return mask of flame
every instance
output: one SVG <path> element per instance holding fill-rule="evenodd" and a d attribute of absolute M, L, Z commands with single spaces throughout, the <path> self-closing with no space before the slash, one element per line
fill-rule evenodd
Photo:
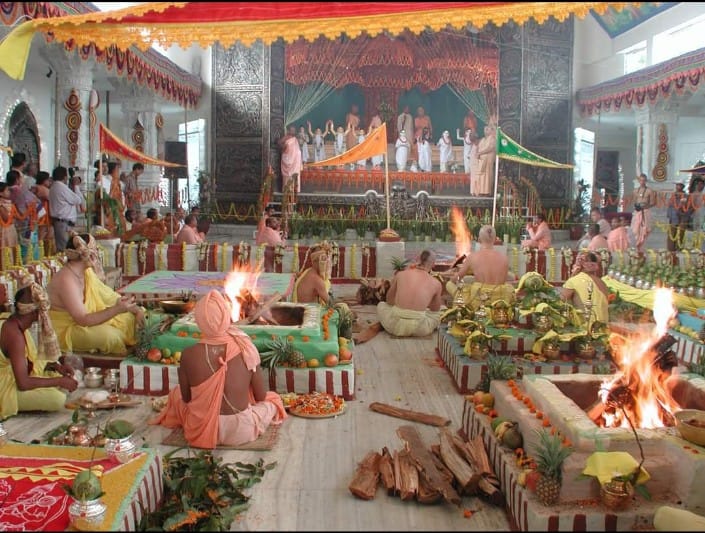
<path fill-rule="evenodd" d="M 472 235 L 469 230 L 465 219 L 460 209 L 456 206 L 452 206 L 451 211 L 451 232 L 454 236 L 456 251 L 456 257 L 459 257 L 463 255 L 469 255 L 471 251 L 471 247 Z"/>
<path fill-rule="evenodd" d="M 606 409 L 603 415 L 605 427 L 629 427 L 629 420 L 635 427 L 644 428 L 665 427 L 664 412 L 672 414 L 681 408 L 673 398 L 665 382 L 670 375 L 670 370 L 662 370 L 654 361 L 658 354 L 655 347 L 658 342 L 667 332 L 669 322 L 677 312 L 673 304 L 673 295 L 671 289 L 659 288 L 655 294 L 653 315 L 657 325 L 650 331 L 641 333 L 626 339 L 619 349 L 614 350 L 613 358 L 619 369 L 615 375 L 604 382 L 598 394 L 603 403 L 609 405 L 608 401 L 610 393 L 620 388 L 629 392 L 630 398 L 616 409 Z M 625 411 L 630 420 L 624 416 Z"/>
<path fill-rule="evenodd" d="M 253 294 L 255 293 L 254 287 L 256 287 L 257 282 L 260 272 L 252 272 L 246 267 L 240 269 L 234 268 L 227 276 L 224 285 L 224 292 L 231 305 L 231 321 L 236 322 L 240 321 L 241 305 L 238 297 L 244 289 L 250 289 Z"/>

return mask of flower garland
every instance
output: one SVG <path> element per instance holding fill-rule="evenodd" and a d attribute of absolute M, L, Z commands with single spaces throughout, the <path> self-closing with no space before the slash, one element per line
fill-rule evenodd
<path fill-rule="evenodd" d="M 15 252 L 14 265 L 18 267 L 22 265 L 21 246 L 18 244 L 19 245 L 15 245 Z"/>
<path fill-rule="evenodd" d="M 363 259 L 367 258 L 366 259 L 365 268 L 365 273 L 364 277 L 367 278 L 369 277 L 370 261 L 370 246 L 366 243 L 364 243 L 362 249 L 362 255 Z M 364 260 L 362 261 L 365 262 Z"/>
<path fill-rule="evenodd" d="M 331 263 L 331 267 L 336 269 L 337 275 L 336 277 L 340 277 L 339 261 L 340 253 L 338 242 L 334 241 L 332 242 Z"/>
<path fill-rule="evenodd" d="M 555 260 L 556 255 L 555 250 L 552 246 L 549 250 L 549 258 L 548 271 L 547 276 L 549 281 L 552 281 L 556 279 L 555 276 L 556 267 Z"/>
<path fill-rule="evenodd" d="M 298 272 L 300 267 L 299 260 L 299 245 L 298 241 L 294 243 L 293 248 L 292 272 Z"/>
<path fill-rule="evenodd" d="M 275 246 L 274 263 L 276 265 L 281 265 L 282 263 L 283 255 L 285 247 L 279 244 Z"/>
<path fill-rule="evenodd" d="M 516 276 L 519 276 L 519 250 L 517 247 L 513 247 L 512 250 L 512 267 L 513 271 Z"/>
<path fill-rule="evenodd" d="M 137 254 L 138 258 L 138 265 L 141 264 L 142 266 L 142 271 L 141 275 L 146 275 L 146 263 L 148 240 L 143 240 L 139 242 Z"/>
<path fill-rule="evenodd" d="M 255 261 L 257 265 L 260 265 L 264 255 L 264 250 L 266 246 L 266 244 L 260 244 L 257 249 L 256 254 Z"/>
<path fill-rule="evenodd" d="M 221 265 L 220 270 L 221 272 L 225 272 L 227 268 L 227 251 L 228 245 L 225 241 L 221 248 Z"/>
<path fill-rule="evenodd" d="M 197 243 L 197 260 L 199 264 L 199 271 L 200 269 L 200 262 L 206 260 L 206 265 L 205 271 L 207 272 L 209 271 L 208 258 L 208 254 L 210 246 L 210 243 L 202 243 Z"/>
<path fill-rule="evenodd" d="M 165 245 L 163 241 L 158 244 L 157 251 L 157 269 L 160 270 L 166 270 L 164 263 L 163 257 L 163 253 Z"/>
<path fill-rule="evenodd" d="M 250 263 L 251 248 L 250 244 L 244 241 L 240 241 L 238 248 L 238 261 L 241 266 Z"/>
<path fill-rule="evenodd" d="M 218 266 L 219 249 L 219 245 L 215 242 L 212 246 L 213 253 L 212 251 L 212 253 L 214 266 L 215 271 L 219 271 Z"/>
<path fill-rule="evenodd" d="M 354 242 L 350 247 L 350 277 L 353 279 L 357 279 L 356 272 L 357 268 L 356 263 L 356 245 Z"/>
<path fill-rule="evenodd" d="M 181 270 L 185 272 L 186 264 L 186 260 L 187 246 L 185 242 L 182 242 L 181 255 Z"/>
<path fill-rule="evenodd" d="M 132 270 L 132 254 L 134 250 L 135 246 L 135 242 L 129 242 L 127 252 L 125 258 L 125 270 L 127 275 L 129 276 L 133 275 Z"/>
<path fill-rule="evenodd" d="M 571 248 L 567 247 L 563 247 L 562 246 L 561 251 L 563 257 L 563 261 L 566 267 L 567 271 L 570 271 L 573 261 L 573 251 Z"/>
<path fill-rule="evenodd" d="M 687 249 L 683 249 L 682 252 L 685 257 L 685 267 L 690 269 L 692 265 L 691 260 L 691 255 L 689 250 Z"/>

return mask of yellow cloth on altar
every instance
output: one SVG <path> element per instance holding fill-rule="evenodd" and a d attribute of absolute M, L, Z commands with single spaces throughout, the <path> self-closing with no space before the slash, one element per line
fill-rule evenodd
<path fill-rule="evenodd" d="M 77 324 L 67 311 L 50 309 L 50 317 L 58 338 L 60 347 L 64 351 L 80 351 L 85 352 L 96 351 L 107 354 L 125 354 L 128 346 L 135 345 L 135 316 L 129 312 L 122 313 L 103 323 L 95 326 L 81 326 Z M 86 268 L 84 276 L 84 305 L 88 313 L 98 312 L 114 305 L 120 298 L 119 294 L 99 279 L 92 268 Z"/>
<path fill-rule="evenodd" d="M 653 310 L 655 295 L 655 291 L 652 289 L 647 290 L 637 289 L 627 284 L 615 280 L 609 277 L 604 277 L 603 280 L 608 287 L 613 290 L 618 292 L 621 299 L 628 302 L 636 304 L 644 308 Z M 701 308 L 705 308 L 705 300 L 674 292 L 672 293 L 673 303 L 679 311 L 694 312 Z"/>
<path fill-rule="evenodd" d="M 567 279 L 564 284 L 564 288 L 575 290 L 583 303 L 588 302 L 590 298 L 588 295 L 588 287 L 592 285 L 592 311 L 594 319 L 606 325 L 609 321 L 607 296 L 596 287 L 595 287 L 589 275 L 581 272 Z"/>
<path fill-rule="evenodd" d="M 639 465 L 638 461 L 631 455 L 627 452 L 619 451 L 613 452 L 593 452 L 587 459 L 585 468 L 583 472 L 584 475 L 596 477 L 601 485 L 617 477 L 630 475 Z M 637 484 L 643 484 L 649 480 L 650 476 L 646 470 L 642 467 L 637 479 Z"/>
<path fill-rule="evenodd" d="M 14 415 L 21 411 L 56 411 L 63 408 L 67 395 L 57 387 L 45 387 L 24 391 L 18 390 L 11 362 L 0 350 L 0 421 Z M 38 359 L 36 346 L 29 331 L 24 331 L 27 358 L 32 364 L 31 375 L 37 377 L 50 377 L 59 376 L 58 372 L 45 373 L 44 369 L 48 361 Z M 4 321 L 0 321 L 1 328 Z"/>
<path fill-rule="evenodd" d="M 476 310 L 484 303 L 480 295 L 487 294 L 486 305 L 490 305 L 499 300 L 503 300 L 511 304 L 514 302 L 515 292 L 515 288 L 512 284 L 506 283 L 497 285 L 478 282 L 474 282 L 463 286 L 463 300 L 471 309 Z M 454 296 L 457 290 L 457 285 L 451 281 L 446 282 L 446 289 L 450 294 Z"/>
<path fill-rule="evenodd" d="M 384 302 L 377 303 L 377 312 L 379 320 L 385 330 L 391 334 L 400 337 L 425 336 L 430 335 L 438 326 L 440 322 L 440 311 L 419 311 L 400 308 Z"/>

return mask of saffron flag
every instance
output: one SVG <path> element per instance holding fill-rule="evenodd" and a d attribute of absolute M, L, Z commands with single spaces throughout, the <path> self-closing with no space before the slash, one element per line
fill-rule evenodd
<path fill-rule="evenodd" d="M 387 140 L 386 123 L 383 124 L 371 132 L 364 141 L 341 154 L 315 163 L 310 163 L 305 166 L 307 167 L 336 166 L 354 162 L 372 157 L 376 155 L 387 154 Z"/>
<path fill-rule="evenodd" d="M 551 168 L 570 169 L 574 168 L 574 165 L 559 163 L 546 158 L 532 152 L 523 147 L 504 133 L 497 127 L 497 143 L 496 148 L 498 157 L 504 159 L 535 166 Z"/>
<path fill-rule="evenodd" d="M 183 167 L 184 165 L 161 160 L 148 156 L 141 152 L 130 147 L 122 141 L 112 132 L 101 123 L 99 129 L 99 139 L 100 151 L 116 157 L 125 159 L 150 165 L 169 167 Z"/>

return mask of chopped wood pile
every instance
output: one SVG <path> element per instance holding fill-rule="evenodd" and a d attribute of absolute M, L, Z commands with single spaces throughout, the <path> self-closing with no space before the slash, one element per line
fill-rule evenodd
<path fill-rule="evenodd" d="M 482 440 L 479 436 L 469 442 L 454 434 L 446 427 L 439 428 L 439 442 L 428 447 L 415 427 L 406 425 L 398 427 L 397 434 L 404 443 L 402 449 L 391 451 L 385 446 L 380 452 L 370 451 L 358 465 L 357 470 L 348 488 L 356 497 L 366 500 L 374 499 L 378 486 L 382 485 L 389 495 L 398 496 L 404 501 L 414 500 L 423 504 L 432 504 L 443 500 L 460 506 L 462 496 L 479 496 L 491 503 L 500 506 L 506 504 L 498 480 L 492 469 Z"/>

